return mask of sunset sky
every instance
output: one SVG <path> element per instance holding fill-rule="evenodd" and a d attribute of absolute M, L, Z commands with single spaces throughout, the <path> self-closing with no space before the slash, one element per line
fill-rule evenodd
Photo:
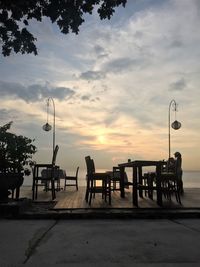
<path fill-rule="evenodd" d="M 96 13 L 92 15 L 87 15 L 78 35 L 72 34 L 65 35 L 61 34 L 56 26 L 46 19 L 42 22 L 31 21 L 30 28 L 37 38 L 38 56 L 30 55 L 13 54 L 8 57 L 0 57 L 0 126 L 13 120 L 12 132 L 34 138 L 38 151 L 33 158 L 39 162 L 51 162 L 52 144 L 52 132 L 43 132 L 42 127 L 46 122 L 46 101 L 47 97 L 53 97 L 56 108 L 56 142 L 60 147 L 57 164 L 66 169 L 72 169 L 79 165 L 83 170 L 85 166 L 84 156 L 90 155 L 94 158 L 97 167 L 107 169 L 121 162 L 126 162 L 128 158 L 137 159 L 161 160 L 168 158 L 168 112 L 170 100 L 175 99 L 178 104 L 178 110 L 176 119 L 182 123 L 181 129 L 177 131 L 171 129 L 171 152 L 180 151 L 183 158 L 183 170 L 200 170 L 200 143 L 199 139 L 200 123 L 200 0 L 166 0 L 162 1 L 154 0 L 129 0 L 125 8 L 119 6 L 111 20 L 101 21 Z M 175 119 L 173 109 L 171 109 L 171 123 Z M 49 124 L 53 121 L 52 115 L 49 115 Z M 50 108 L 51 114 L 53 109 L 51 104 Z"/>

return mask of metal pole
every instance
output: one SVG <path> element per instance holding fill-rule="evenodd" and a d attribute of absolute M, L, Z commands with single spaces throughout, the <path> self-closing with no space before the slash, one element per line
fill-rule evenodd
<path fill-rule="evenodd" d="M 48 102 L 51 100 L 53 104 L 53 152 L 54 154 L 55 144 L 55 105 L 54 101 L 52 97 L 49 97 L 48 100 Z"/>
<path fill-rule="evenodd" d="M 176 112 L 176 102 L 173 98 L 173 101 L 172 99 L 169 105 L 169 109 L 168 120 L 168 126 L 169 132 L 168 133 L 169 139 L 168 137 L 169 143 L 169 159 L 171 156 L 171 140 L 170 131 L 171 127 L 170 122 L 170 113 L 171 105 L 174 104 L 175 110 Z"/>

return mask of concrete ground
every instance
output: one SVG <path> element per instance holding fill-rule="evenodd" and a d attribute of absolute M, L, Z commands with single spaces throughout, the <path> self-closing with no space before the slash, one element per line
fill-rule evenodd
<path fill-rule="evenodd" d="M 28 266 L 97 266 L 164 266 L 200 266 L 200 219 L 156 220 L 110 220 L 100 220 L 96 219 L 90 220 L 14 220 L 0 219 L 0 267 Z"/>

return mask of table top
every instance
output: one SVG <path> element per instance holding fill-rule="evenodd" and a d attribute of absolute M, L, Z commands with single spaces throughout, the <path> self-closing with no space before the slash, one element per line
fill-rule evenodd
<path fill-rule="evenodd" d="M 137 160 L 133 161 L 124 163 L 118 164 L 119 167 L 133 167 L 148 166 L 156 166 L 164 164 L 162 163 L 164 162 L 160 160 L 160 161 L 144 160 Z"/>

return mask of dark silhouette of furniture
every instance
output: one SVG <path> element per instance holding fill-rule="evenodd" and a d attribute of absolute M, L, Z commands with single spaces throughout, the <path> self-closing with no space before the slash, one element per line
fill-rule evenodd
<path fill-rule="evenodd" d="M 161 180 L 161 171 L 162 163 L 163 162 L 159 161 L 137 160 L 135 161 L 128 162 L 120 164 L 119 163 L 121 181 L 120 179 L 120 181 L 121 197 L 124 198 L 125 196 L 125 187 L 124 176 L 125 168 L 132 168 L 133 172 L 132 189 L 132 196 L 133 204 L 138 207 L 138 191 L 140 197 L 143 197 L 143 191 L 147 190 L 147 185 L 143 185 L 143 167 L 148 167 L 152 166 L 156 168 L 156 186 L 157 200 L 157 204 L 162 207 L 162 201 Z"/>
<path fill-rule="evenodd" d="M 51 190 L 52 196 L 52 200 L 56 198 L 55 188 L 56 172 L 59 168 L 59 167 L 55 165 L 56 163 L 56 159 L 59 148 L 59 147 L 57 144 L 54 150 L 52 159 L 52 163 L 48 164 L 34 164 L 33 171 L 33 175 L 32 194 L 32 199 L 35 200 L 37 199 L 38 191 L 38 187 L 43 186 L 45 191 Z M 48 175 L 47 176 L 47 177 L 42 176 L 42 170 L 47 170 Z"/>
<path fill-rule="evenodd" d="M 162 161 L 161 164 L 162 164 L 160 177 L 161 191 L 163 195 L 166 199 L 170 201 L 172 200 L 172 196 L 174 195 L 178 203 L 181 204 L 181 193 L 183 189 L 182 188 L 182 178 L 181 159 L 177 158 L 174 162 L 174 166 L 171 165 L 172 159 L 171 157 L 168 161 Z M 153 191 L 157 189 L 156 182 L 157 181 L 156 172 L 149 172 L 144 174 L 143 178 L 143 182 L 146 186 L 145 195 L 152 199 L 153 199 Z"/>
<path fill-rule="evenodd" d="M 120 172 L 120 168 L 116 166 L 115 167 L 114 165 L 112 173 L 111 171 L 110 173 L 111 177 L 111 190 L 114 191 L 118 191 L 122 190 L 120 188 L 120 179 L 121 181 Z M 127 188 L 132 185 L 132 182 L 128 181 L 128 178 L 126 172 L 124 172 L 124 187 Z"/>
<path fill-rule="evenodd" d="M 64 191 L 66 188 L 66 186 L 76 186 L 76 190 L 78 191 L 78 177 L 79 167 L 77 167 L 75 176 L 71 176 L 67 175 L 67 172 L 64 180 Z"/>
<path fill-rule="evenodd" d="M 111 175 L 111 190 L 114 191 L 120 191 L 120 171 L 119 167 L 115 167 L 114 165 L 113 170 L 113 171 Z"/>
<path fill-rule="evenodd" d="M 66 175 L 66 171 L 62 169 L 59 168 L 61 167 L 57 168 L 56 168 L 54 173 L 54 177 L 55 189 L 56 191 L 60 191 L 62 188 L 61 189 L 61 185 L 60 181 L 64 179 L 65 179 Z M 46 178 L 50 177 L 51 173 L 51 169 L 43 169 L 41 172 L 41 176 L 44 178 Z M 47 189 L 46 192 L 48 189 L 49 183 L 46 184 Z"/>
<path fill-rule="evenodd" d="M 157 189 L 156 184 L 156 172 L 146 172 L 148 173 L 144 173 L 142 177 L 142 184 L 144 187 L 144 192 L 146 197 L 148 197 L 153 200 L 153 194 L 154 190 L 156 190 Z"/>
<path fill-rule="evenodd" d="M 94 160 L 90 158 L 90 156 L 85 157 L 85 158 L 87 170 L 87 182 L 85 198 L 86 202 L 88 202 L 90 206 L 91 204 L 92 198 L 95 198 L 95 194 L 101 194 L 103 199 L 107 202 L 107 198 L 108 196 L 110 206 L 111 204 L 111 178 L 108 172 L 101 173 L 97 173 L 95 170 L 95 167 Z"/>
<path fill-rule="evenodd" d="M 174 195 L 178 203 L 181 204 L 181 200 L 182 184 L 182 171 L 181 166 L 182 164 L 181 159 L 177 158 L 175 161 L 174 171 L 167 171 L 167 169 L 166 167 L 166 171 L 162 172 L 161 173 L 161 183 L 163 195 L 165 196 L 165 198 L 171 201 L 172 196 Z"/>

